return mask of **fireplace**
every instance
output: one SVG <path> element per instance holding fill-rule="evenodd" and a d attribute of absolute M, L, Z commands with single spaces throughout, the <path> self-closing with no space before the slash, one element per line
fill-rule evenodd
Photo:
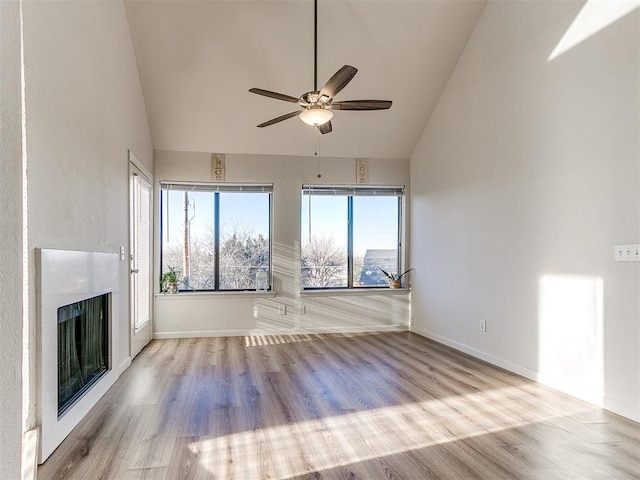
<path fill-rule="evenodd" d="M 118 375 L 115 339 L 119 339 L 118 318 L 119 254 L 106 253 L 40 249 L 36 251 L 37 258 L 39 283 L 38 297 L 39 311 L 38 334 L 38 421 L 40 429 L 39 462 L 43 463 L 62 441 L 114 383 Z"/>
<path fill-rule="evenodd" d="M 57 308 L 58 386 L 58 418 L 65 413 L 82 395 L 86 391 L 107 372 L 109 363 L 108 340 L 108 306 L 109 294 L 104 294 Z"/>

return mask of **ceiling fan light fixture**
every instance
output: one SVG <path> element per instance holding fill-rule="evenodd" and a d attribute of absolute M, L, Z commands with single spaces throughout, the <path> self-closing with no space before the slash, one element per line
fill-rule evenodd
<path fill-rule="evenodd" d="M 305 123 L 312 126 L 317 126 L 322 125 L 328 122 L 332 119 L 334 115 L 332 111 L 316 105 L 308 108 L 304 110 L 299 114 L 299 118 Z"/>

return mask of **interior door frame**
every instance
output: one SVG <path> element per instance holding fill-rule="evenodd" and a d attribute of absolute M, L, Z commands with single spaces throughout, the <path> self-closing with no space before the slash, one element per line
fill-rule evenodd
<path fill-rule="evenodd" d="M 153 336 L 153 329 L 154 307 L 153 296 L 154 292 L 153 287 L 153 280 L 154 264 L 153 260 L 154 250 L 154 205 L 153 176 L 149 170 L 137 159 L 133 152 L 129 151 L 129 170 L 128 174 L 129 188 L 129 232 L 128 253 L 127 257 L 128 263 L 129 307 L 129 321 L 130 355 L 132 359 L 150 342 Z M 134 223 L 135 219 L 135 215 L 133 211 L 133 183 L 132 178 L 136 175 L 145 180 L 151 186 L 149 212 L 149 270 L 149 321 L 140 330 L 136 331 L 134 323 L 134 288 L 132 271 Z"/>

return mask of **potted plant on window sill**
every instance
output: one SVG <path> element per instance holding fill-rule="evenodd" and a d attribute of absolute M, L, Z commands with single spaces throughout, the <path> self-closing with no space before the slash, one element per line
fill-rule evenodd
<path fill-rule="evenodd" d="M 161 278 L 160 282 L 161 292 L 168 294 L 177 294 L 178 292 L 179 277 L 180 273 L 175 267 L 168 267 L 168 271 L 164 272 Z"/>
<path fill-rule="evenodd" d="M 390 273 L 381 268 L 380 269 L 387 278 L 389 283 L 389 287 L 392 289 L 397 289 L 402 288 L 402 278 L 407 274 L 415 269 L 412 268 L 407 270 L 400 274 L 396 274 Z"/>

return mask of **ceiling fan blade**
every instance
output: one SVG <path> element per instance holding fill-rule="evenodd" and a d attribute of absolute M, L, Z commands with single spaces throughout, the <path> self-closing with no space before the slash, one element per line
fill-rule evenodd
<path fill-rule="evenodd" d="M 392 101 L 382 100 L 350 100 L 346 101 L 334 102 L 329 107 L 336 110 L 381 110 L 388 109 L 392 106 Z"/>
<path fill-rule="evenodd" d="M 332 132 L 332 126 L 331 121 L 329 121 L 321 125 L 318 125 L 317 127 L 321 134 L 326 134 Z"/>
<path fill-rule="evenodd" d="M 303 110 L 296 110 L 298 111 L 291 112 L 286 114 L 270 120 L 256 126 L 261 128 L 266 127 L 285 120 L 299 115 L 302 111 Z"/>
<path fill-rule="evenodd" d="M 299 99 L 288 95 L 257 88 L 250 88 L 249 92 L 256 94 L 273 98 L 293 103 L 298 103 Z"/>
<path fill-rule="evenodd" d="M 320 97 L 325 96 L 329 99 L 333 98 L 338 93 L 350 82 L 357 72 L 355 67 L 349 65 L 345 65 L 337 71 L 325 84 L 320 92 Z"/>

